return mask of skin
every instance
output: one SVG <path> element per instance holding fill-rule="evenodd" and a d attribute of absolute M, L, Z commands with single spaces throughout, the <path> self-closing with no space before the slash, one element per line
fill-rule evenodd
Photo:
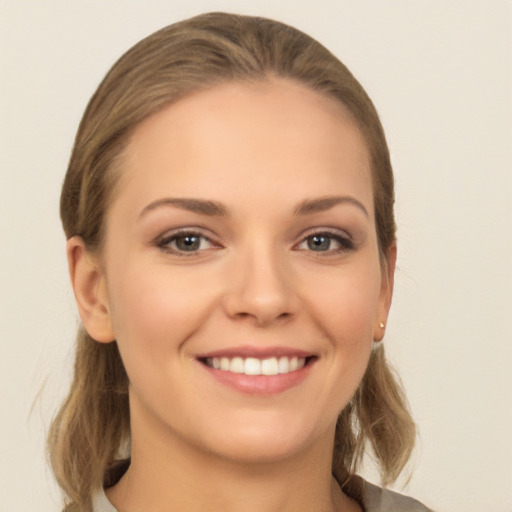
<path fill-rule="evenodd" d="M 134 133 L 123 156 L 122 176 L 106 217 L 106 239 L 101 254 L 90 254 L 78 237 L 67 242 L 70 271 L 82 320 L 91 336 L 104 344 L 116 339 L 130 379 L 129 395 L 132 426 L 132 463 L 127 473 L 106 495 L 121 512 L 149 510 L 228 511 L 353 511 L 361 508 L 342 493 L 331 477 L 331 462 L 336 418 L 358 387 L 366 368 L 373 341 L 381 339 L 391 300 L 396 253 L 394 245 L 387 251 L 387 262 L 380 262 L 373 211 L 373 197 L 367 149 L 355 124 L 340 103 L 282 78 L 254 84 L 229 83 L 186 97 L 140 124 Z M 247 393 L 218 382 L 197 356 L 214 351 L 239 347 L 296 348 L 315 355 L 306 375 L 299 383 L 279 393 Z M 209 215 L 160 201 L 167 198 L 193 198 L 221 203 L 227 215 Z M 334 196 L 345 198 L 308 212 L 294 213 L 305 202 Z M 177 229 L 192 230 L 198 237 L 196 250 L 184 251 L 184 238 L 172 238 Z M 320 248 L 314 244 L 313 235 L 321 236 Z"/>

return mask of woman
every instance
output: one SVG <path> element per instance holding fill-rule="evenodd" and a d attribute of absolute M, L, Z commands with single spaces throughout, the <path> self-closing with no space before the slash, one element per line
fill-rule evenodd
<path fill-rule="evenodd" d="M 66 235 L 70 275 L 83 325 L 79 331 L 73 383 L 48 437 L 52 465 L 67 500 L 67 510 L 130 512 L 140 510 L 348 511 L 427 510 L 417 502 L 370 485 L 355 475 L 366 448 L 372 448 L 385 484 L 395 480 L 410 456 L 416 432 L 402 391 L 386 363 L 382 341 L 391 302 L 396 256 L 393 179 L 384 133 L 370 99 L 345 66 L 317 42 L 291 27 L 266 19 L 215 13 L 199 16 L 165 28 L 135 45 L 113 66 L 89 103 L 79 128 L 61 196 L 61 214 Z"/>

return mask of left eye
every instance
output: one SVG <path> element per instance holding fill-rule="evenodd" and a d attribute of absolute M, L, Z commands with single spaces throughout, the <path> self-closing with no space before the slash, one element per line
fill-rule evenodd
<path fill-rule="evenodd" d="M 166 237 L 159 241 L 158 246 L 166 250 L 177 253 L 192 253 L 213 247 L 213 243 L 207 238 L 199 234 L 190 232 L 191 233 L 177 233 Z"/>
<path fill-rule="evenodd" d="M 319 233 L 308 236 L 298 245 L 298 249 L 318 252 L 339 251 L 351 249 L 353 246 L 352 242 L 348 239 L 340 236 L 328 233 Z"/>

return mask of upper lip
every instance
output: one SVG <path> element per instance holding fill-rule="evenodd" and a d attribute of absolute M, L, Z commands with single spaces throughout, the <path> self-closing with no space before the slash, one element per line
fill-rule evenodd
<path fill-rule="evenodd" d="M 238 357 L 246 358 L 251 357 L 261 359 L 286 356 L 287 357 L 292 357 L 307 358 L 315 355 L 314 353 L 291 347 L 278 346 L 268 347 L 245 345 L 210 351 L 198 355 L 197 358 L 200 359 L 218 357 L 225 357 L 229 358 Z"/>

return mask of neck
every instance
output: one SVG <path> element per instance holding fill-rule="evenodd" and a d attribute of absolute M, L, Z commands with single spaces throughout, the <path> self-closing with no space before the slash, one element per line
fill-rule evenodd
<path fill-rule="evenodd" d="M 132 448 L 131 465 L 119 483 L 107 491 L 107 496 L 120 512 L 184 510 L 191 512 L 203 512 L 207 510 L 257 512 L 352 512 L 361 510 L 357 505 L 343 494 L 331 474 L 331 467 L 334 432 L 326 433 L 309 446 L 289 457 L 278 460 L 247 461 L 242 458 L 234 460 L 201 450 L 161 427 L 147 431 L 148 422 L 137 422 L 135 418 L 132 422 Z"/>

